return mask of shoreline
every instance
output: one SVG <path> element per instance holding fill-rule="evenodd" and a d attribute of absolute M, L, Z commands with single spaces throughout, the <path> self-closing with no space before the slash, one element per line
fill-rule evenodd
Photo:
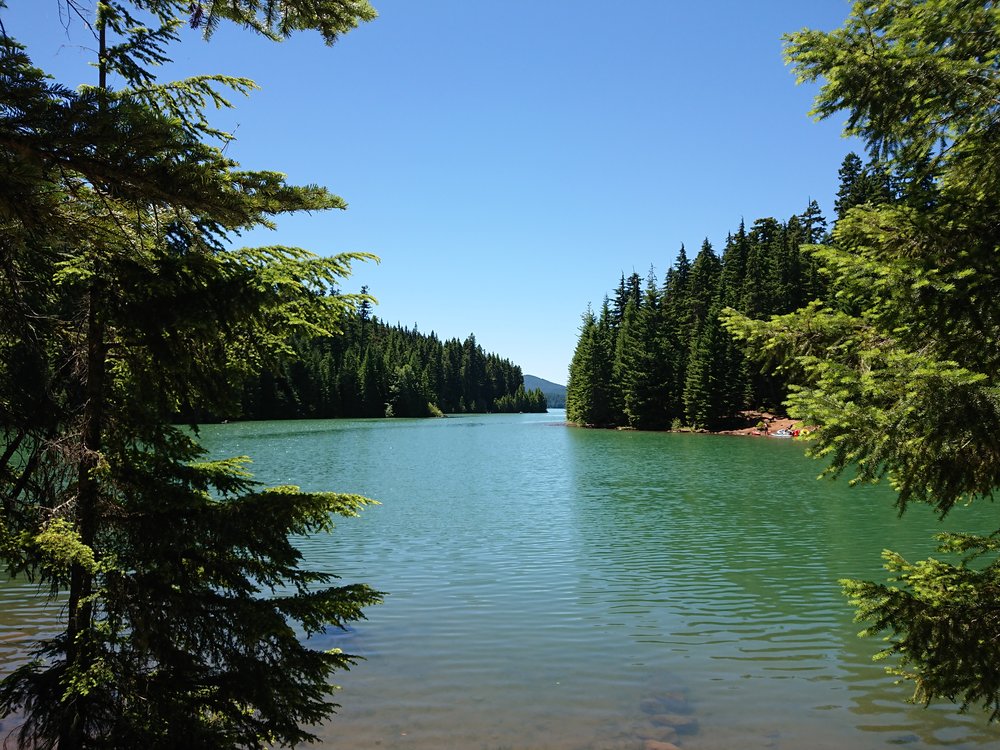
<path fill-rule="evenodd" d="M 727 430 L 707 431 L 711 434 L 732 435 L 758 437 L 768 437 L 781 430 L 795 431 L 805 428 L 801 421 L 785 417 L 779 417 L 767 412 L 748 412 L 744 413 L 748 420 L 748 426 Z M 757 426 L 761 421 L 767 426 L 763 432 Z"/>
<path fill-rule="evenodd" d="M 818 429 L 803 424 L 802 420 L 793 419 L 785 416 L 776 416 L 768 412 L 760 412 L 748 411 L 741 414 L 745 421 L 744 426 L 718 430 L 698 429 L 683 427 L 678 429 L 650 430 L 680 434 L 699 434 L 762 437 L 775 437 L 775 433 L 784 430 L 794 433 L 800 430 L 805 430 L 807 434 Z M 590 429 L 608 429 L 620 431 L 634 431 L 639 429 L 627 426 L 620 426 L 603 428 L 590 425 L 579 425 L 567 421 L 563 424 Z M 789 437 L 784 434 L 778 437 Z M 798 437 L 798 433 L 791 436 Z"/>

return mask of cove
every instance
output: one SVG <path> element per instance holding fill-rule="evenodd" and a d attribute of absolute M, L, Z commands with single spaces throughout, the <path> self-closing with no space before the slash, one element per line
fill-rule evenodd
<path fill-rule="evenodd" d="M 582 430 L 565 426 L 561 410 L 539 415 L 472 415 L 433 420 L 349 420 L 239 423 L 203 427 L 201 439 L 214 457 L 249 454 L 259 481 L 365 494 L 382 502 L 358 518 L 342 520 L 333 534 L 300 540 L 308 564 L 387 591 L 386 601 L 348 632 L 330 632 L 315 641 L 365 657 L 352 671 L 338 674 L 340 714 L 320 731 L 325 748 L 411 748 L 415 750 L 644 750 L 647 741 L 668 739 L 684 750 L 725 750 L 729 748 L 988 748 L 1000 745 L 1000 728 L 990 727 L 976 711 L 961 716 L 951 705 L 914 706 L 904 703 L 909 692 L 870 660 L 880 643 L 862 640 L 836 580 L 846 577 L 882 578 L 880 551 L 887 546 L 915 559 L 933 553 L 932 533 L 948 528 L 989 532 L 990 506 L 959 508 L 942 525 L 927 508 L 914 507 L 898 520 L 888 489 L 815 480 L 823 466 L 804 457 L 802 444 L 791 441 L 706 435 Z M 43 626 L 22 586 L 0 586 L 0 630 L 9 660 L 13 634 Z"/>

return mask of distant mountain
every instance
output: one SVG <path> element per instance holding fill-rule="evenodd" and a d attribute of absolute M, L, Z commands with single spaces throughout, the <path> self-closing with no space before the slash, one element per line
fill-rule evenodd
<path fill-rule="evenodd" d="M 523 375 L 525 389 L 529 391 L 536 389 L 540 389 L 546 397 L 548 408 L 565 408 L 566 387 L 532 375 Z"/>

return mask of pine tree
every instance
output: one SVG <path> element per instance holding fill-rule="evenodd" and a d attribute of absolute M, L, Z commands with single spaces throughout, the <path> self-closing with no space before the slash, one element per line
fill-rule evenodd
<path fill-rule="evenodd" d="M 661 334 L 661 306 L 655 277 L 651 269 L 647 281 L 641 304 L 629 299 L 617 340 L 614 377 L 621 391 L 622 407 L 629 425 L 641 429 L 658 429 L 668 426 L 675 414 L 668 412 L 669 397 L 666 390 L 673 376 L 667 369 L 668 360 L 664 357 Z"/>
<path fill-rule="evenodd" d="M 583 317 L 579 338 L 569 368 L 567 383 L 566 404 L 567 420 L 571 423 L 582 425 L 596 424 L 594 420 L 595 408 L 598 396 L 597 391 L 595 351 L 594 340 L 597 323 L 592 310 L 588 308 Z"/>
<path fill-rule="evenodd" d="M 616 402 L 612 389 L 611 369 L 612 357 L 609 320 L 612 314 L 605 303 L 599 322 L 590 309 L 584 314 L 580 336 L 570 366 L 567 385 L 566 404 L 567 420 L 573 424 L 604 427 L 619 423 Z"/>
<path fill-rule="evenodd" d="M 682 396 L 687 363 L 690 310 L 689 294 L 691 286 L 692 265 L 687 257 L 685 248 L 682 244 L 674 265 L 667 272 L 661 294 L 661 306 L 659 328 L 660 351 L 666 376 L 663 395 L 665 412 L 671 416 L 671 423 L 683 413 Z"/>
<path fill-rule="evenodd" d="M 1000 214 L 1000 141 L 996 136 L 996 103 L 1000 87 L 1000 18 L 991 4 L 920 0 L 870 0 L 858 3 L 842 28 L 830 32 L 804 31 L 789 36 L 788 55 L 803 81 L 824 79 L 814 111 L 823 118 L 848 110 L 847 133 L 864 138 L 868 147 L 892 172 L 897 197 L 839 206 L 832 244 L 815 252 L 836 285 L 835 307 L 817 304 L 765 323 L 729 313 L 726 324 L 766 359 L 773 360 L 794 385 L 788 406 L 794 415 L 821 427 L 811 452 L 828 460 L 832 474 L 855 471 L 857 481 L 890 480 L 901 512 L 912 502 L 930 503 L 943 515 L 956 505 L 991 499 L 1000 485 L 1000 414 L 997 375 L 1000 370 L 1000 253 L 995 217 Z M 1000 548 L 994 535 L 941 534 L 941 552 L 959 556 L 912 563 L 891 552 L 885 558 L 895 586 L 862 581 L 844 583 L 870 633 L 885 636 L 897 673 L 914 680 L 916 700 L 946 699 L 984 707 L 994 721 L 1000 717 Z"/>
<path fill-rule="evenodd" d="M 690 275 L 690 290 L 688 294 L 688 314 L 687 325 L 692 329 L 697 329 L 707 319 L 719 293 L 718 287 L 722 268 L 720 259 L 715 253 L 711 244 L 706 237 L 691 268 Z"/>
<path fill-rule="evenodd" d="M 248 80 L 214 75 L 160 85 L 146 67 L 166 61 L 164 50 L 184 23 L 204 24 L 207 32 L 229 19 L 278 38 L 301 28 L 317 28 L 329 42 L 373 14 L 364 2 L 175 2 L 151 0 L 130 4 L 108 0 L 97 5 L 98 86 L 75 93 L 48 81 L 4 30 L 0 43 L 0 139 L 3 266 L 0 272 L 0 378 L 16 397 L 0 409 L 0 499 L 3 505 L 0 551 L 10 572 L 27 575 L 66 597 L 64 630 L 38 644 L 34 658 L 0 683 L 0 711 L 22 713 L 19 741 L 23 747 L 258 747 L 307 741 L 310 727 L 332 713 L 328 674 L 353 662 L 347 654 L 314 650 L 298 636 L 353 621 L 379 596 L 363 585 L 333 586 L 333 575 L 305 570 L 289 536 L 329 531 L 331 514 L 353 515 L 369 501 L 356 496 L 262 487 L 250 479 L 244 458 L 207 462 L 194 438 L 170 424 L 179 407 L 194 413 L 232 411 L 244 377 L 287 356 L 294 335 L 333 334 L 340 314 L 355 298 L 329 294 L 361 254 L 322 259 L 295 248 L 228 249 L 224 239 L 235 231 L 268 225 L 278 213 L 343 208 L 343 201 L 319 187 L 292 187 L 278 173 L 242 171 L 208 140 L 227 140 L 204 119 L 207 104 L 225 105 L 221 90 L 249 91 Z"/>
<path fill-rule="evenodd" d="M 719 296 L 719 285 L 722 268 L 721 262 L 706 237 L 691 269 L 691 288 L 688 299 L 687 325 L 684 338 L 686 343 L 684 373 L 678 392 L 683 408 L 684 422 L 698 428 L 715 427 L 719 421 L 719 412 L 727 410 L 721 399 L 721 383 L 723 378 L 721 354 L 722 338 L 718 330 Z"/>
<path fill-rule="evenodd" d="M 863 184 L 864 180 L 864 169 L 862 160 L 853 150 L 845 156 L 838 171 L 839 183 L 837 194 L 834 206 L 838 219 L 842 218 L 850 208 L 865 203 Z"/>
<path fill-rule="evenodd" d="M 720 319 L 721 307 L 717 302 L 707 314 L 691 344 L 683 395 L 684 411 L 686 423 L 695 428 L 716 429 L 732 414 L 723 390 L 725 386 L 725 340 L 729 337 L 722 329 Z"/>
<path fill-rule="evenodd" d="M 801 268 L 802 288 L 797 307 L 805 303 L 825 297 L 827 293 L 827 283 L 820 270 L 820 264 L 809 248 L 816 245 L 828 244 L 829 238 L 826 220 L 822 213 L 818 204 L 815 200 L 810 200 L 806 210 L 798 216 L 803 229 L 805 247 L 801 255 Z"/>

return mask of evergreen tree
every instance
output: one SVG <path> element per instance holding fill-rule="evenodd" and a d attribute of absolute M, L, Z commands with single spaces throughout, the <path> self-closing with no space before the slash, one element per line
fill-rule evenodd
<path fill-rule="evenodd" d="M 682 245 L 675 263 L 668 271 L 662 288 L 657 288 L 652 268 L 643 295 L 635 296 L 636 275 L 620 278 L 613 307 L 606 299 L 601 318 L 592 322 L 614 355 L 607 383 L 607 421 L 586 423 L 656 430 L 686 421 L 697 426 L 718 428 L 747 409 L 777 409 L 785 394 L 783 377 L 752 368 L 740 345 L 719 325 L 718 314 L 726 306 L 764 316 L 794 309 L 824 288 L 816 279 L 819 264 L 810 256 L 802 256 L 807 240 L 826 239 L 825 222 L 817 204 L 812 200 L 802 216 L 793 216 L 784 224 L 772 218 L 758 219 L 748 233 L 742 221 L 736 234 L 730 234 L 721 260 L 706 239 L 692 264 Z M 588 342 L 581 351 L 582 356 L 594 343 Z"/>
<path fill-rule="evenodd" d="M 782 226 L 775 250 L 775 263 L 774 296 L 772 314 L 778 314 L 788 312 L 798 308 L 804 302 L 803 293 L 802 265 L 800 247 L 805 241 L 805 234 L 798 216 L 793 216 Z"/>
<path fill-rule="evenodd" d="M 364 585 L 332 586 L 333 575 L 305 570 L 290 536 L 329 531 L 332 514 L 352 515 L 368 501 L 352 495 L 301 492 L 295 487 L 264 488 L 250 480 L 243 458 L 208 462 L 192 436 L 170 425 L 175 411 L 229 413 L 244 376 L 288 356 L 294 335 L 335 334 L 331 324 L 355 299 L 329 294 L 359 254 L 322 259 L 295 248 L 229 249 L 223 238 L 292 211 L 343 208 L 342 201 L 321 188 L 289 186 L 278 173 L 242 171 L 208 140 L 227 140 L 203 116 L 208 103 L 224 104 L 223 88 L 246 92 L 253 85 L 245 79 L 213 76 L 160 85 L 144 67 L 167 61 L 163 52 L 183 23 L 204 24 L 207 32 L 229 19 L 278 39 L 297 29 L 317 28 L 329 42 L 374 14 L 365 2 L 288 0 L 195 3 L 148 0 L 132 3 L 106 1 L 96 7 L 98 86 L 75 93 L 47 80 L 3 28 L 0 38 L 0 161 L 0 244 L 0 380 L 14 397 L 0 407 L 0 552 L 8 569 L 66 597 L 63 631 L 38 643 L 34 659 L 0 682 L 0 712 L 23 715 L 18 741 L 22 747 L 257 747 L 306 741 L 311 727 L 332 713 L 328 674 L 353 662 L 345 653 L 314 650 L 299 637 L 354 620 L 379 597 Z"/>
<path fill-rule="evenodd" d="M 612 314 L 606 303 L 602 310 L 601 321 L 597 320 L 590 309 L 584 314 L 581 332 L 570 366 L 567 385 L 566 404 L 567 420 L 574 424 L 605 427 L 617 423 L 615 400 L 611 388 L 611 368 L 612 358 L 609 320 Z"/>
<path fill-rule="evenodd" d="M 622 392 L 620 383 L 615 380 L 613 375 L 618 334 L 613 322 L 613 315 L 606 299 L 593 331 L 594 351 L 596 356 L 595 369 L 595 381 L 596 395 L 594 415 L 596 424 L 603 426 L 622 425 L 625 421 L 622 404 Z"/>
<path fill-rule="evenodd" d="M 688 304 L 688 296 L 691 291 L 692 282 L 691 278 L 692 270 L 692 265 L 688 258 L 684 244 L 682 243 L 674 264 L 668 271 L 664 282 L 663 295 L 664 300 L 680 308 L 686 308 Z"/>
<path fill-rule="evenodd" d="M 675 418 L 683 412 L 682 398 L 688 355 L 692 308 L 691 295 L 693 286 L 695 295 L 701 295 L 708 280 L 702 276 L 702 266 L 697 271 L 698 278 L 692 279 L 693 267 L 687 257 L 683 244 L 674 265 L 667 272 L 661 296 L 662 311 L 659 335 L 661 351 L 667 376 L 664 397 L 666 412 Z"/>
<path fill-rule="evenodd" d="M 633 299 L 629 299 L 617 341 L 614 377 L 621 391 L 622 407 L 629 426 L 645 429 L 668 427 L 673 416 L 667 409 L 669 401 L 665 392 L 672 375 L 666 369 L 667 361 L 664 357 L 660 331 L 661 326 L 660 301 L 655 278 L 650 270 L 642 303 L 637 305 Z"/>
<path fill-rule="evenodd" d="M 724 394 L 726 361 L 725 340 L 729 337 L 722 329 L 719 317 L 721 309 L 717 302 L 711 309 L 698 329 L 696 337 L 692 340 L 683 393 L 684 412 L 686 423 L 695 428 L 716 429 L 732 412 Z"/>
<path fill-rule="evenodd" d="M 389 388 L 389 398 L 385 411 L 385 416 L 408 417 L 423 417 L 432 415 L 432 403 L 433 396 L 429 391 L 428 384 L 422 376 L 417 362 L 412 361 L 395 368 Z"/>
<path fill-rule="evenodd" d="M 540 388 L 527 391 L 522 383 L 513 395 L 505 394 L 496 400 L 496 410 L 502 413 L 544 413 L 547 409 L 546 399 Z"/>
<path fill-rule="evenodd" d="M 470 334 L 462 344 L 462 375 L 463 391 L 462 395 L 463 411 L 474 412 L 486 412 L 488 407 L 486 360 L 482 349 L 478 346 L 474 335 Z"/>
<path fill-rule="evenodd" d="M 567 382 L 566 405 L 567 421 L 584 426 L 595 424 L 594 417 L 598 395 L 596 352 L 594 342 L 597 323 L 592 311 L 589 307 L 583 317 L 579 338 L 570 364 Z"/>
<path fill-rule="evenodd" d="M 876 205 L 892 200 L 894 192 L 892 187 L 893 177 L 889 173 L 886 166 L 874 159 L 864 166 L 857 153 L 851 152 L 845 158 L 838 173 L 840 179 L 835 206 L 838 221 L 844 217 L 851 208 L 868 204 Z"/>
<path fill-rule="evenodd" d="M 820 244 L 826 240 L 827 236 L 827 222 L 821 210 L 817 201 L 810 199 L 806 209 L 798 218 L 803 228 L 804 234 L 804 242 L 811 245 Z"/>
<path fill-rule="evenodd" d="M 722 337 L 718 331 L 719 295 L 719 283 L 722 270 L 722 263 L 706 237 L 692 267 L 687 322 L 684 373 L 677 392 L 683 405 L 684 421 L 693 427 L 702 428 L 715 427 L 719 422 L 719 410 L 723 407 L 719 383 L 723 376 L 721 355 Z"/>
<path fill-rule="evenodd" d="M 847 134 L 861 137 L 892 171 L 899 200 L 861 202 L 839 207 L 832 244 L 815 252 L 837 285 L 836 307 L 817 304 L 765 323 L 730 313 L 727 324 L 763 356 L 775 362 L 794 385 L 788 406 L 794 415 L 822 427 L 810 452 L 829 461 L 832 474 L 853 470 L 858 481 L 890 480 L 901 512 L 912 502 L 930 503 L 943 515 L 957 505 L 993 498 L 1000 483 L 1000 410 L 997 399 L 1000 352 L 1000 256 L 995 217 L 1000 213 L 1000 142 L 996 136 L 996 103 L 1000 89 L 1000 18 L 991 3 L 960 3 L 943 0 L 869 0 L 858 2 L 842 28 L 830 32 L 804 31 L 789 36 L 788 55 L 803 81 L 824 79 L 814 111 L 824 118 L 847 109 Z M 941 534 L 941 550 L 961 557 L 910 562 L 892 552 L 885 557 L 895 585 L 850 580 L 844 584 L 870 634 L 884 634 L 898 674 L 914 680 L 916 700 L 946 699 L 984 707 L 993 720 L 1000 716 L 1000 548 L 996 533 L 987 537 L 967 534 Z"/>
<path fill-rule="evenodd" d="M 690 288 L 687 301 L 688 307 L 688 314 L 686 322 L 689 329 L 697 329 L 705 322 L 718 296 L 719 280 L 722 268 L 720 260 L 708 239 L 706 238 L 691 268 L 690 275 Z"/>
<path fill-rule="evenodd" d="M 805 303 L 825 297 L 827 292 L 827 285 L 826 280 L 822 275 L 818 259 L 807 249 L 802 252 L 800 257 L 801 269 L 801 290 L 799 306 Z M 798 216 L 804 232 L 803 241 L 807 247 L 822 244 L 828 244 L 829 238 L 826 220 L 822 213 L 818 204 L 815 200 L 810 200 L 806 210 Z"/>
<path fill-rule="evenodd" d="M 637 273 L 633 272 L 628 278 L 622 274 L 620 282 L 615 294 L 613 311 L 612 324 L 615 329 L 621 326 L 627 305 L 630 300 L 637 305 L 641 303 L 641 279 Z"/>
<path fill-rule="evenodd" d="M 228 415 L 230 419 L 290 419 L 320 417 L 432 416 L 447 411 L 494 410 L 499 399 L 505 396 L 513 398 L 524 381 L 521 368 L 493 353 L 487 354 L 476 344 L 474 358 L 482 367 L 466 367 L 467 349 L 459 340 L 442 343 L 434 334 L 422 335 L 417 330 L 388 325 L 360 309 L 339 318 L 337 325 L 344 332 L 336 337 L 311 338 L 295 337 L 291 341 L 295 359 L 273 370 L 266 369 L 245 384 L 241 412 Z M 472 381 L 479 383 L 472 407 L 466 403 L 466 391 L 473 389 Z M 204 418 L 221 418 L 210 414 Z"/>
<path fill-rule="evenodd" d="M 838 220 L 842 218 L 850 208 L 866 203 L 864 184 L 864 168 L 862 160 L 853 150 L 845 156 L 838 171 L 839 185 L 834 205 Z"/>
<path fill-rule="evenodd" d="M 781 241 L 781 226 L 776 219 L 769 217 L 755 221 L 748 235 L 749 251 L 746 257 L 745 271 L 742 282 L 739 309 L 749 315 L 756 316 L 769 315 L 775 308 L 778 294 L 776 261 Z"/>

